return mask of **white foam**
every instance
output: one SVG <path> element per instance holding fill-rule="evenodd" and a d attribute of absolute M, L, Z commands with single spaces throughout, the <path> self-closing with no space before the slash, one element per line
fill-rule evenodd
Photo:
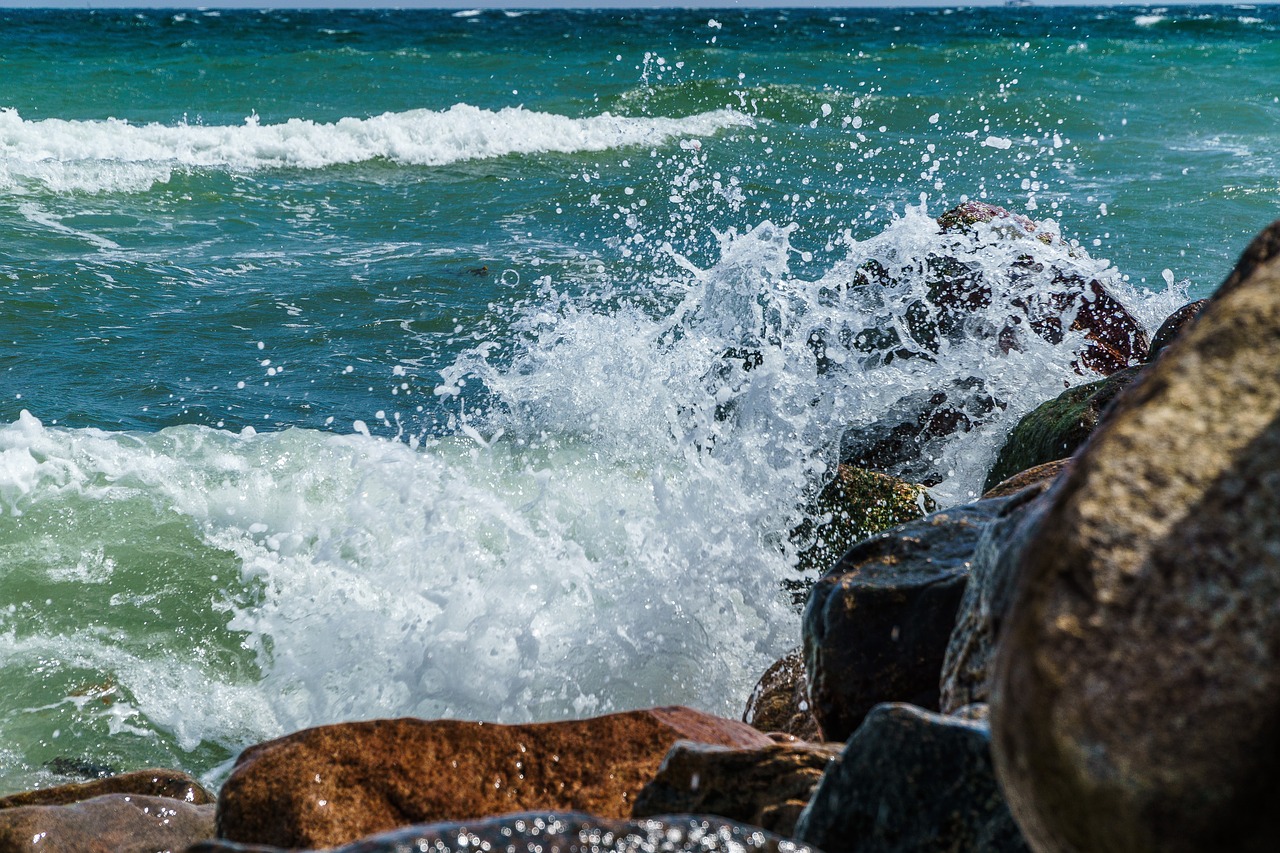
<path fill-rule="evenodd" d="M 405 165 L 431 166 L 517 154 L 570 153 L 643 145 L 661 145 L 679 137 L 712 135 L 726 128 L 752 126 L 752 118 L 727 108 L 679 118 L 600 115 L 576 118 L 512 107 L 492 111 L 460 103 L 444 111 L 420 109 L 365 118 L 344 118 L 330 124 L 297 118 L 266 125 L 253 116 L 236 126 L 134 124 L 124 120 L 76 121 L 59 119 L 25 120 L 14 109 L 0 110 L 0 189 L 35 181 L 56 192 L 142 189 L 167 180 L 174 168 L 222 168 L 241 171 L 268 168 L 315 169 L 382 159 Z"/>

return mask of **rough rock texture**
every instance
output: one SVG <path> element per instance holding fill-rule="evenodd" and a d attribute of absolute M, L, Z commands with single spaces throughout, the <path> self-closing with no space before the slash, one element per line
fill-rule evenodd
<path fill-rule="evenodd" d="M 670 853 L 822 853 L 810 847 L 781 838 L 755 827 L 713 817 L 678 815 L 632 820 L 611 820 L 580 813 L 529 812 L 481 820 L 409 827 L 369 837 L 326 853 L 404 853 L 429 850 L 433 853 L 469 853 L 491 850 L 507 853 L 635 853 L 639 851 L 661 851 Z M 282 848 L 215 841 L 194 845 L 186 853 L 283 853 Z"/>
<path fill-rule="evenodd" d="M 811 705 L 825 740 L 843 741 L 856 729 L 870 708 L 884 701 L 906 701 L 936 710 L 941 668 L 969 570 L 969 562 L 980 533 L 1000 509 L 1001 500 L 980 502 L 943 511 L 864 540 L 854 547 L 813 586 L 804 614 L 803 639 Z"/>
<path fill-rule="evenodd" d="M 934 714 L 908 705 L 892 704 L 875 707 L 828 771 L 799 820 L 795 837 L 830 853 L 903 853 L 921 851 L 944 853 L 1025 853 L 1028 849 L 1000 793 L 991 761 L 989 732 L 985 723 Z"/>
<path fill-rule="evenodd" d="M 1009 477 L 1038 465 L 1070 456 L 1084 443 L 1097 426 L 1108 405 L 1140 372 L 1141 367 L 1131 367 L 1114 373 L 1104 379 L 1070 388 L 1053 400 L 1044 403 L 1022 418 L 1006 439 L 988 476 L 984 489 L 990 489 Z"/>
<path fill-rule="evenodd" d="M 1209 300 L 1202 299 L 1191 302 L 1181 307 L 1167 318 L 1154 335 L 1148 355 L 1148 361 L 1154 360 L 1156 356 L 1196 318 Z"/>
<path fill-rule="evenodd" d="M 748 700 L 742 719 L 759 731 L 783 733 L 807 741 L 820 739 L 817 722 L 810 708 L 807 679 L 802 648 L 798 647 L 773 664 L 760 679 Z"/>
<path fill-rule="evenodd" d="M 214 806 L 194 804 L 171 798 L 123 794 L 109 794 L 65 805 L 35 805 L 17 806 L 0 811 L 0 852 L 32 851 L 36 853 L 154 853 L 161 850 L 181 851 L 191 844 L 214 835 Z"/>
<path fill-rule="evenodd" d="M 798 556 L 798 568 L 806 573 L 826 571 L 851 545 L 876 533 L 918 518 L 935 509 L 936 505 L 923 486 L 912 484 L 888 475 L 847 465 L 839 465 L 834 479 L 822 490 L 809 514 L 817 522 L 807 521 L 792 532 L 793 539 L 808 545 Z"/>
<path fill-rule="evenodd" d="M 227 839 L 287 847 L 334 846 L 380 831 L 416 823 L 474 818 L 533 809 L 580 810 L 606 817 L 629 817 L 635 795 L 652 778 L 671 744 L 682 739 L 731 746 L 764 746 L 773 741 L 743 722 L 726 720 L 686 708 L 670 707 L 608 715 L 586 720 L 512 726 L 447 720 L 396 719 L 334 725 L 310 729 L 250 748 L 242 754 L 218 798 L 218 835 Z"/>
<path fill-rule="evenodd" d="M 1109 418 L 1049 494 L 1021 552 L 1018 586 L 998 651 L 992 697 L 994 749 L 1001 780 L 1019 822 L 1038 851 L 1274 851 L 1280 833 L 1280 570 L 1280 230 L 1277 222 L 1255 240 L 1201 315 L 1121 397 Z"/>
<path fill-rule="evenodd" d="M 995 518 L 979 538 L 973 553 L 969 577 L 947 648 L 941 674 L 940 709 L 945 713 L 957 714 L 965 707 L 985 707 L 989 696 L 991 669 L 1001 625 L 1010 605 L 1017 569 L 1016 550 L 1010 547 L 1038 506 L 1037 501 L 1050 486 L 1051 481 L 1042 479 L 1006 498 Z"/>
<path fill-rule="evenodd" d="M 635 817 L 675 814 L 715 815 L 761 827 L 785 837 L 792 835 L 797 817 L 807 803 L 828 765 L 840 751 L 842 744 L 781 744 L 752 748 L 728 748 L 679 741 L 667 755 L 655 778 L 638 794 L 633 811 Z"/>
<path fill-rule="evenodd" d="M 1064 458 L 1034 466 L 1018 473 L 1002 481 L 989 489 L 982 495 L 982 499 L 1004 497 L 1017 493 L 1030 486 L 1040 484 L 1049 484 L 1070 467 L 1070 458 Z"/>
<path fill-rule="evenodd" d="M 205 789 L 192 777 L 179 771 L 151 769 L 130 772 L 83 783 L 77 783 L 19 793 L 0 798 L 0 810 L 21 806 L 44 805 L 64 805 L 108 794 L 121 793 L 173 798 L 195 805 L 214 803 L 214 796 Z"/>

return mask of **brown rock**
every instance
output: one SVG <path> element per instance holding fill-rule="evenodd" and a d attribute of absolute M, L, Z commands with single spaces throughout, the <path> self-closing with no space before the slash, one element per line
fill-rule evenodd
<path fill-rule="evenodd" d="M 476 853 L 480 851 L 502 851 L 506 853 L 636 853 L 640 851 L 661 851 L 665 853 L 821 853 L 813 848 L 784 839 L 755 827 L 711 816 L 677 815 L 628 820 L 612 820 L 581 813 L 556 813 L 538 812 L 511 814 L 493 818 L 410 827 L 372 836 L 326 853 L 406 853 L 410 851 L 431 851 L 435 853 Z M 285 853 L 278 847 L 240 844 L 224 841 L 210 841 L 191 846 L 185 853 Z"/>
<path fill-rule="evenodd" d="M 1070 458 L 1064 458 L 1036 465 L 1011 476 L 995 485 L 982 495 L 983 499 L 1006 497 L 1021 491 L 1030 486 L 1040 484 L 1049 484 L 1070 467 Z"/>
<path fill-rule="evenodd" d="M 1203 298 L 1184 305 L 1168 317 L 1153 336 L 1151 345 L 1148 355 L 1148 361 L 1152 360 L 1199 315 L 1201 311 L 1209 301 Z"/>
<path fill-rule="evenodd" d="M 992 698 L 993 748 L 1001 782 L 1020 825 L 1037 851 L 1258 851 L 1274 849 L 1280 834 L 1280 810 L 1273 808 L 1280 782 L 1280 438 L 1280 222 L 1256 239 L 1198 319 L 1118 399 L 1112 413 L 1046 497 L 1046 507 L 1030 528 L 1019 556 L 1017 589 L 998 650 Z"/>
<path fill-rule="evenodd" d="M 807 803 L 827 767 L 842 748 L 842 744 L 775 744 L 763 747 L 731 748 L 679 741 L 667 754 L 655 778 L 638 794 L 633 811 L 635 818 L 667 814 L 686 814 L 715 815 L 758 826 L 786 837 L 792 835 L 796 819 Z"/>
<path fill-rule="evenodd" d="M 772 665 L 763 675 L 749 698 L 743 717 L 744 722 L 765 733 L 780 732 L 807 741 L 819 740 L 818 724 L 810 708 L 802 647 L 797 647 Z"/>
<path fill-rule="evenodd" d="M 214 806 L 194 804 L 172 798 L 122 794 L 109 794 L 67 805 L 34 805 L 16 806 L 0 811 L 0 852 L 32 851 L 36 853 L 154 853 L 161 850 L 184 850 L 190 845 L 214 835 Z"/>
<path fill-rule="evenodd" d="M 504 725 L 446 720 L 394 719 L 326 726 L 303 731 L 245 750 L 219 795 L 218 834 L 225 839 L 290 847 L 332 847 L 380 831 L 416 823 L 476 818 L 526 810 L 582 810 L 605 817 L 628 817 L 636 794 L 651 779 L 672 743 L 682 739 L 728 746 L 765 746 L 773 741 L 748 725 L 680 707 L 666 707 L 556 723 Z"/>
<path fill-rule="evenodd" d="M 22 806 L 41 805 L 63 805 L 90 799 L 107 794 L 120 793 L 172 798 L 196 805 L 212 804 L 216 799 L 192 777 L 179 771 L 151 769 L 130 772 L 82 783 L 77 783 L 19 793 L 0 798 L 0 810 Z"/>

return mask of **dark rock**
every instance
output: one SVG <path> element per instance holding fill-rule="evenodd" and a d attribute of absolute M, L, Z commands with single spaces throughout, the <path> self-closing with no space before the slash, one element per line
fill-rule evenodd
<path fill-rule="evenodd" d="M 786 837 L 793 833 L 795 821 L 821 779 L 827 766 L 841 749 L 841 744 L 774 744 L 766 747 L 730 748 L 679 741 L 667 754 L 655 778 L 638 794 L 633 811 L 635 817 L 671 814 L 715 815 L 758 826 Z"/>
<path fill-rule="evenodd" d="M 0 811 L 0 852 L 35 851 L 42 853 L 155 853 L 159 850 L 184 850 L 191 844 L 214 836 L 214 806 L 194 804 L 173 798 L 123 794 L 109 794 L 65 805 L 33 805 L 17 806 Z"/>
<path fill-rule="evenodd" d="M 939 715 L 904 704 L 886 704 L 874 708 L 827 772 L 797 824 L 796 838 L 832 853 L 906 853 L 911 850 L 962 853 L 1022 853 L 1029 850 L 1002 797 L 991 763 L 989 730 L 984 723 Z"/>
<path fill-rule="evenodd" d="M 1044 403 L 1022 418 L 1006 439 L 987 478 L 984 489 L 990 489 L 1009 477 L 1036 466 L 1072 455 L 1085 441 L 1097 426 L 1107 407 L 1120 391 L 1140 373 L 1142 367 L 1131 367 L 1117 372 L 1101 380 L 1069 388 L 1056 398 Z"/>
<path fill-rule="evenodd" d="M 1167 318 L 1154 335 L 1148 355 L 1148 361 L 1153 361 L 1156 357 L 1190 322 L 1196 318 L 1208 302 L 1205 298 L 1187 304 L 1181 307 Z"/>
<path fill-rule="evenodd" d="M 1120 397 L 1111 413 L 1048 496 L 1020 551 L 1017 588 L 1000 640 L 992 694 L 993 749 L 1002 784 L 1018 821 L 1037 851 L 1272 851 L 1280 837 L 1280 810 L 1273 808 L 1280 780 L 1280 410 L 1280 222 L 1256 239 L 1202 313 Z"/>
<path fill-rule="evenodd" d="M 1034 466 L 1018 473 L 1000 482 L 986 491 L 981 497 L 985 499 L 1010 496 L 1030 486 L 1045 483 L 1050 483 L 1068 469 L 1071 462 L 1070 458 L 1064 458 Z"/>
<path fill-rule="evenodd" d="M 924 486 L 908 483 L 895 477 L 847 465 L 839 465 L 834 479 L 824 488 L 808 512 L 809 518 L 792 532 L 792 540 L 807 545 L 798 555 L 797 569 L 808 575 L 829 569 L 849 547 L 871 535 L 921 517 L 937 507 Z"/>
<path fill-rule="evenodd" d="M 887 473 L 905 480 L 934 486 L 943 479 L 936 458 L 948 436 L 968 432 L 986 423 L 1006 408 L 1006 404 L 990 396 L 981 378 L 972 377 L 952 382 L 943 390 L 906 394 L 872 423 L 847 429 L 841 436 L 840 457 L 842 465 Z"/>
<path fill-rule="evenodd" d="M 46 768 L 59 775 L 87 779 L 103 778 L 118 774 L 120 772 L 113 767 L 81 759 L 60 756 L 44 763 Z"/>
<path fill-rule="evenodd" d="M 431 851 L 435 853 L 473 853 L 492 850 L 507 853 L 635 853 L 639 851 L 661 851 L 671 853 L 822 853 L 810 847 L 787 840 L 756 827 L 714 817 L 675 815 L 633 820 L 612 820 L 581 813 L 530 812 L 485 819 L 410 827 L 368 837 L 325 853 L 406 853 L 410 851 Z M 285 853 L 281 848 L 213 840 L 190 847 L 185 853 Z"/>
<path fill-rule="evenodd" d="M 936 710 L 942 664 L 978 538 L 1003 505 L 1001 500 L 980 502 L 939 512 L 867 539 L 850 549 L 813 587 L 804 613 L 803 640 L 812 709 L 825 740 L 844 740 L 858 727 L 868 710 L 884 701 L 907 701 Z"/>
<path fill-rule="evenodd" d="M 797 647 L 775 663 L 764 673 L 748 700 L 742 720 L 764 733 L 783 733 L 807 741 L 819 740 L 818 724 L 810 708 L 802 648 Z"/>
<path fill-rule="evenodd" d="M 941 676 L 940 707 L 943 712 L 959 714 L 962 707 L 987 707 L 991 668 L 1001 624 L 1009 608 L 1017 570 L 1017 548 L 1012 547 L 1039 506 L 1038 500 L 1050 486 L 1051 481 L 1042 479 L 1002 500 L 1000 510 L 979 538 L 973 553 L 968 581 L 947 648 Z"/>
<path fill-rule="evenodd" d="M 179 771 L 153 769 L 130 772 L 83 783 L 77 783 L 13 794 L 0 798 L 0 810 L 21 806 L 44 805 L 62 805 L 90 799 L 107 794 L 133 794 L 177 799 L 194 805 L 212 804 L 216 799 L 192 777 Z"/>
<path fill-rule="evenodd" d="M 586 720 L 520 725 L 504 725 L 446 720 L 397 719 L 332 725 L 307 730 L 246 749 L 218 795 L 218 835 L 226 839 L 287 847 L 336 846 L 373 833 L 417 823 L 474 818 L 534 809 L 580 810 L 606 817 L 629 817 L 635 796 L 653 777 L 670 746 L 680 739 L 730 746 L 765 746 L 773 741 L 743 722 L 726 720 L 686 708 L 670 707 L 608 715 Z"/>

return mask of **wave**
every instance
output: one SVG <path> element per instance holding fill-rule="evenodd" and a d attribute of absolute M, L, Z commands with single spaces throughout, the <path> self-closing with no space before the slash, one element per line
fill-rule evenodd
<path fill-rule="evenodd" d="M 444 111 L 421 109 L 363 118 L 346 117 L 330 124 L 297 117 L 277 124 L 263 124 L 255 114 L 236 126 L 137 124 L 114 118 L 104 120 L 24 119 L 13 109 L 0 110 L 0 189 L 18 190 L 34 181 L 55 192 L 139 191 L 167 181 L 175 168 L 208 168 L 249 171 L 272 168 L 315 169 L 380 160 L 411 166 L 437 166 L 523 154 L 595 152 L 627 147 L 661 145 L 677 138 L 709 136 L 729 128 L 754 126 L 752 118 L 729 108 L 679 118 L 602 115 L 575 118 L 516 107 L 491 110 L 458 103 Z"/>

